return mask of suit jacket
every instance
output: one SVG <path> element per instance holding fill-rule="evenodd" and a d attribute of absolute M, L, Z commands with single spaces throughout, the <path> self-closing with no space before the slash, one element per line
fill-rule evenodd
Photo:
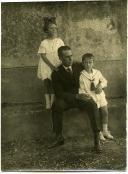
<path fill-rule="evenodd" d="M 72 102 L 75 98 L 76 94 L 78 94 L 79 84 L 79 77 L 81 69 L 81 66 L 79 69 L 77 65 L 73 64 L 72 67 L 72 73 L 67 72 L 63 66 L 64 65 L 61 65 L 58 67 L 58 71 L 54 71 L 52 74 L 52 81 L 53 87 L 56 97 L 64 100 L 68 102 Z"/>

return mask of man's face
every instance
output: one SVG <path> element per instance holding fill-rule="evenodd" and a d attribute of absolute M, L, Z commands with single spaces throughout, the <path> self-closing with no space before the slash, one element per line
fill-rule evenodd
<path fill-rule="evenodd" d="M 66 67 L 68 67 L 72 65 L 72 51 L 70 50 L 63 50 L 62 53 L 62 55 L 60 59 L 61 60 L 63 65 Z"/>
<path fill-rule="evenodd" d="M 82 62 L 82 63 L 84 67 L 84 69 L 88 71 L 92 70 L 93 66 L 93 59 L 87 58 Z"/>

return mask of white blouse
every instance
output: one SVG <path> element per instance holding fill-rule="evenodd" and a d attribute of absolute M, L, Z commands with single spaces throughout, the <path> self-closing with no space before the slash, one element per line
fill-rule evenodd
<path fill-rule="evenodd" d="M 64 42 L 59 38 L 55 38 L 53 39 L 46 39 L 42 41 L 39 47 L 38 53 L 40 57 L 38 66 L 38 70 L 37 74 L 38 78 L 43 80 L 47 78 L 50 79 L 51 79 L 51 75 L 52 71 L 50 67 L 43 61 L 41 57 L 41 53 L 45 53 L 47 58 L 48 58 L 51 63 L 55 66 L 58 66 L 60 63 L 60 61 L 58 57 L 58 48 L 64 45 Z"/>

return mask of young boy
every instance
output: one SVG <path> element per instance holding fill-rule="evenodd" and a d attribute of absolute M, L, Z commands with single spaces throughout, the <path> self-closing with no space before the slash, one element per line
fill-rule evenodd
<path fill-rule="evenodd" d="M 108 130 L 108 114 L 107 101 L 105 97 L 105 94 L 103 90 L 106 86 L 107 88 L 107 81 L 103 76 L 99 70 L 93 69 L 94 57 L 92 54 L 88 53 L 82 56 L 82 64 L 84 68 L 85 69 L 81 72 L 79 82 L 80 86 L 79 91 L 80 94 L 83 93 L 87 95 L 89 97 L 87 98 L 92 98 L 96 103 L 99 109 L 101 115 L 102 121 L 101 119 L 102 125 L 102 130 L 100 133 L 100 140 L 104 141 L 106 140 L 105 138 L 109 139 L 113 139 L 113 137 Z"/>

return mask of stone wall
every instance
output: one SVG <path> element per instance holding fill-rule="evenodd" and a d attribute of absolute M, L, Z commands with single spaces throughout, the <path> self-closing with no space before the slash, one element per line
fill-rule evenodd
<path fill-rule="evenodd" d="M 2 19 L 2 44 L 1 48 L 2 60 L 1 62 L 2 66 L 2 103 L 18 103 L 41 102 L 43 99 L 43 85 L 41 81 L 37 79 L 36 72 L 39 59 L 37 55 L 38 48 L 41 41 L 44 37 L 44 34 L 42 29 L 44 16 L 55 16 L 57 20 L 59 36 L 64 40 L 65 44 L 72 46 L 74 61 L 80 62 L 82 54 L 89 52 L 93 53 L 95 56 L 95 62 L 96 68 L 100 69 L 108 81 L 108 87 L 106 90 L 107 97 L 111 98 L 126 97 L 126 1 L 104 1 L 102 2 L 44 2 L 8 3 L 2 3 L 1 11 Z"/>

